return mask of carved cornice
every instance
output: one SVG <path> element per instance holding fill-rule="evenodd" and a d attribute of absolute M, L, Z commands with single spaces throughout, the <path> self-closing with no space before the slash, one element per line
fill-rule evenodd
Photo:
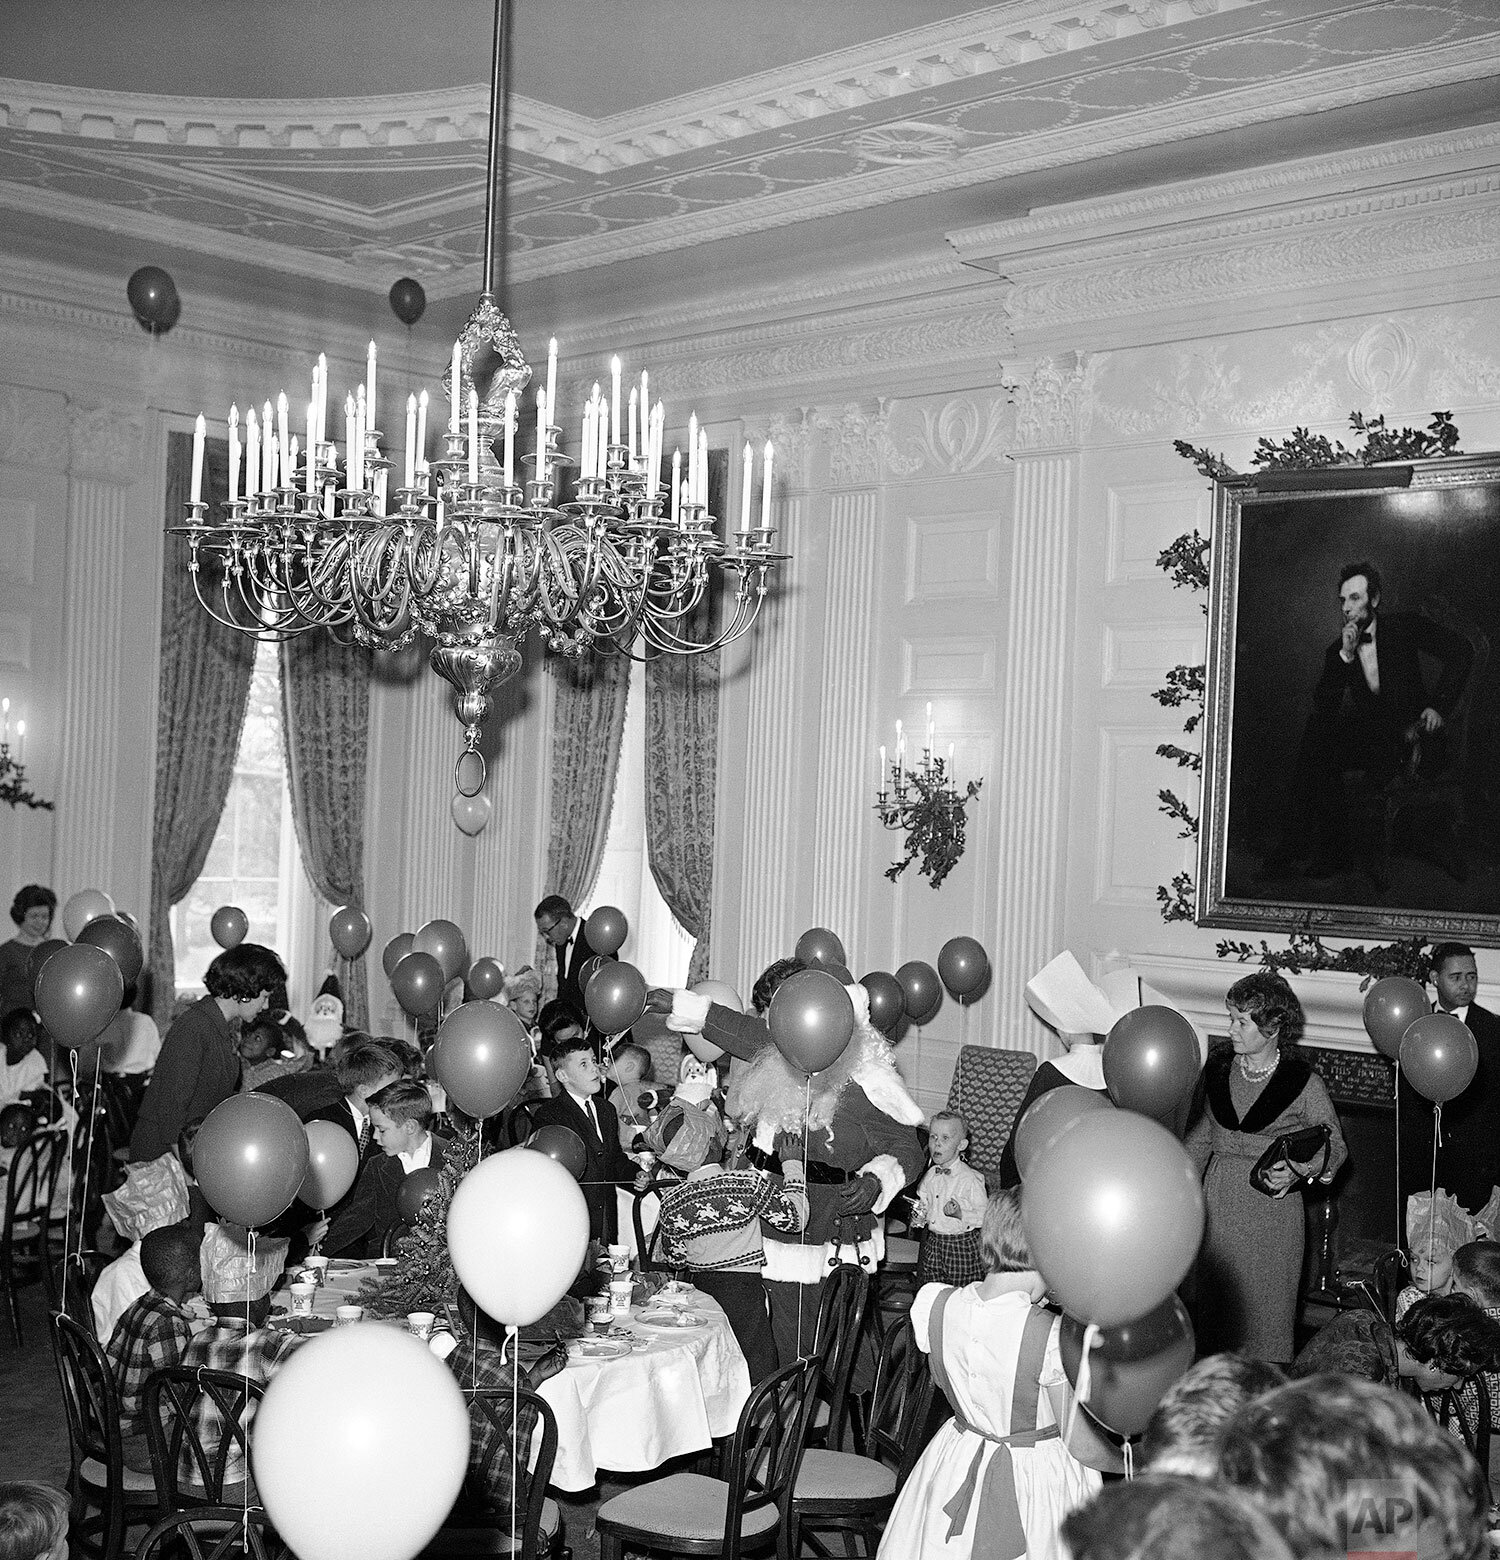
<path fill-rule="evenodd" d="M 810 458 L 816 444 L 818 431 L 814 422 L 814 409 L 810 407 L 793 407 L 773 413 L 747 430 L 752 443 L 760 444 L 768 440 L 775 446 L 776 471 L 781 486 L 792 489 L 806 489 L 810 484 Z"/>
<path fill-rule="evenodd" d="M 948 400 L 936 414 L 928 406 L 920 409 L 924 432 L 908 446 L 910 453 L 941 471 L 953 475 L 965 474 L 1005 455 L 1006 402 L 1002 399 L 990 399 L 982 406 L 966 396 Z"/>
<path fill-rule="evenodd" d="M 1019 451 L 1032 451 L 1076 447 L 1084 441 L 1092 421 L 1094 384 L 1099 364 L 1094 354 L 1069 353 L 1053 358 L 1043 358 L 1027 364 L 1002 366 L 1002 379 L 1016 409 L 1016 443 Z"/>
<path fill-rule="evenodd" d="M 65 468 L 68 456 L 68 433 L 61 415 L 63 404 L 60 396 L 13 386 L 0 386 L 0 464 L 55 470 Z"/>
<path fill-rule="evenodd" d="M 853 402 L 837 409 L 813 411 L 813 425 L 822 436 L 828 452 L 830 484 L 835 487 L 872 486 L 884 480 L 887 475 L 908 476 L 920 468 L 921 459 L 902 454 L 890 436 L 889 423 L 896 404 L 881 396 L 873 411 Z"/>
<path fill-rule="evenodd" d="M 70 469 L 72 475 L 125 483 L 133 482 L 139 474 L 144 440 L 144 411 L 139 407 L 106 404 L 92 407 L 69 405 Z"/>

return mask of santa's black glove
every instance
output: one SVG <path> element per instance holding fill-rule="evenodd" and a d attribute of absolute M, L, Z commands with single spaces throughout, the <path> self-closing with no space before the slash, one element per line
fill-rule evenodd
<path fill-rule="evenodd" d="M 838 1211 L 841 1216 L 856 1216 L 870 1213 L 878 1202 L 882 1188 L 878 1179 L 873 1175 L 864 1173 L 845 1184 L 840 1193 Z"/>

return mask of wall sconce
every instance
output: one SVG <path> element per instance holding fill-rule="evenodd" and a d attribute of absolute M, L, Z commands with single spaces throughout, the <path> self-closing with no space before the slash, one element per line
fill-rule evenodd
<path fill-rule="evenodd" d="M 915 860 L 935 890 L 960 859 L 965 849 L 966 806 L 978 793 L 984 781 L 970 780 L 961 794 L 952 778 L 954 747 L 950 742 L 946 762 L 935 754 L 935 734 L 930 702 L 926 712 L 926 731 L 920 764 L 916 769 L 907 769 L 905 732 L 898 720 L 895 757 L 888 767 L 886 746 L 879 746 L 876 811 L 883 826 L 904 832 L 906 856 L 886 869 L 885 876 L 894 882 Z"/>
<path fill-rule="evenodd" d="M 34 809 L 52 810 L 54 805 L 51 801 L 38 798 L 25 784 L 24 751 L 26 724 L 23 719 L 16 722 L 17 752 L 12 758 L 10 747 L 10 698 L 0 699 L 0 799 L 14 807 L 24 805 Z"/>

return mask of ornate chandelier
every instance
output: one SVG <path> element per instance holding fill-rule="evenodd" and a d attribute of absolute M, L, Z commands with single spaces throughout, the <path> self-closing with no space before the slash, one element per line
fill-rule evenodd
<path fill-rule="evenodd" d="M 708 506 L 707 435 L 690 418 L 686 466 L 674 453 L 669 482 L 663 477 L 664 404 L 650 402 L 647 373 L 631 391 L 623 425 L 620 359 L 612 359 L 609 396 L 597 385 L 582 413 L 578 457 L 564 454 L 555 398 L 557 342 L 550 342 L 547 383 L 536 390 L 534 423 L 522 401 L 533 373 L 497 300 L 504 204 L 505 49 L 509 30 L 508 0 L 496 0 L 491 84 L 483 293 L 456 343 L 444 380 L 450 416 L 437 462 L 425 459 L 428 394 L 407 398 L 403 481 L 393 492 L 376 416 L 376 354 L 370 344 L 366 381 L 345 401 L 344 460 L 327 427 L 328 371 L 323 356 L 314 368 L 303 443 L 289 433 L 286 394 L 245 419 L 243 494 L 238 410 L 229 414 L 229 493 L 215 520 L 201 496 L 206 418 L 197 418 L 186 536 L 189 571 L 201 603 L 221 624 L 278 641 L 319 628 L 376 650 L 399 650 L 423 634 L 433 641 L 430 664 L 452 687 L 465 741 L 455 766 L 455 786 L 467 797 L 483 788 L 486 767 L 478 746 L 493 687 L 520 669 L 522 642 L 534 627 L 555 653 L 577 656 L 594 649 L 637 657 L 704 654 L 742 636 L 755 621 L 778 562 L 770 519 L 773 451 L 765 445 L 759 524 L 751 525 L 752 451 L 746 444 L 739 530 L 723 538 Z M 721 621 L 713 626 L 707 610 L 717 579 L 724 581 Z M 577 470 L 564 501 L 565 471 Z"/>

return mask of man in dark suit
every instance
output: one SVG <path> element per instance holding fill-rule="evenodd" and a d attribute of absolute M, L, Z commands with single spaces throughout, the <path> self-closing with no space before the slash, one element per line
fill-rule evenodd
<path fill-rule="evenodd" d="M 434 1113 L 428 1090 L 419 1082 L 400 1080 L 370 1095 L 366 1104 L 379 1154 L 360 1173 L 351 1194 L 331 1222 L 319 1246 L 326 1256 L 379 1257 L 386 1233 L 401 1220 L 396 1201 L 407 1176 L 420 1169 L 442 1170 L 451 1140 L 430 1131 Z"/>
<path fill-rule="evenodd" d="M 620 1147 L 617 1114 L 601 1093 L 603 1077 L 589 1039 L 580 1033 L 559 1039 L 551 1055 L 559 1089 L 558 1095 L 531 1108 L 532 1119 L 538 1127 L 546 1124 L 566 1126 L 578 1135 L 585 1148 L 585 1167 L 581 1187 L 589 1210 L 591 1239 L 613 1244 L 618 1237 L 616 1188 L 631 1185 L 636 1168 Z"/>
<path fill-rule="evenodd" d="M 557 999 L 566 1002 L 580 1013 L 585 1011 L 582 986 L 579 977 L 583 965 L 592 957 L 616 958 L 614 954 L 603 955 L 589 945 L 585 923 L 575 913 L 566 899 L 556 894 L 544 897 L 535 908 L 534 917 L 538 932 L 554 951 L 557 976 Z"/>
<path fill-rule="evenodd" d="M 1478 1068 L 1468 1088 L 1443 1106 L 1436 1184 L 1450 1192 L 1472 1214 L 1484 1207 L 1500 1175 L 1500 1017 L 1477 1004 L 1478 973 L 1473 951 L 1461 943 L 1445 942 L 1434 945 L 1430 958 L 1438 1011 L 1452 1013 L 1468 1027 L 1478 1046 Z M 1433 1107 L 1404 1084 L 1401 1090 L 1401 1162 L 1403 1199 L 1414 1191 L 1427 1191 L 1432 1184 Z"/>
<path fill-rule="evenodd" d="M 1294 805 L 1300 831 L 1315 847 L 1309 875 L 1326 877 L 1350 864 L 1345 774 L 1362 771 L 1370 785 L 1381 788 L 1403 773 L 1412 779 L 1432 777 L 1448 766 L 1446 726 L 1464 690 L 1473 664 L 1474 648 L 1462 635 L 1419 613 L 1381 612 L 1382 576 L 1372 563 L 1362 561 L 1346 564 L 1340 573 L 1339 598 L 1343 623 L 1339 639 L 1327 648 L 1297 762 Z M 1463 860 L 1445 841 L 1432 842 L 1439 864 L 1452 871 Z M 1294 852 L 1283 848 L 1267 862 L 1268 871 L 1283 870 Z M 1430 691 L 1422 663 L 1424 656 L 1439 666 L 1437 681 Z"/>

